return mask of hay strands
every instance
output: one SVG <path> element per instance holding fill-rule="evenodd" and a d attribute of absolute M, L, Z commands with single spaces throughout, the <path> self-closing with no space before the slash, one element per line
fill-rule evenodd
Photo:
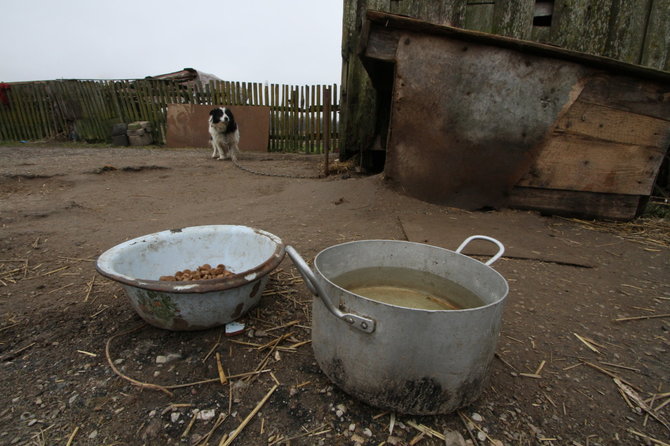
<path fill-rule="evenodd" d="M 36 344 L 36 342 L 33 342 L 29 344 L 20 348 L 1 357 L 0 356 L 0 361 L 7 361 L 13 359 L 26 350 L 30 348 Z"/>
<path fill-rule="evenodd" d="M 540 379 L 542 378 L 541 374 L 540 374 L 546 363 L 546 361 L 542 360 L 540 364 L 534 373 L 519 373 L 520 376 L 528 377 L 531 378 Z"/>
<path fill-rule="evenodd" d="M 614 319 L 615 322 L 622 322 L 629 321 L 642 320 L 660 318 L 670 318 L 670 313 L 665 313 L 667 314 L 663 314 L 645 315 L 639 316 L 625 317 Z"/>
<path fill-rule="evenodd" d="M 267 348 L 273 348 L 277 347 L 280 342 L 294 335 L 295 334 L 291 332 L 280 336 L 267 343 L 260 346 L 255 349 L 259 350 L 263 350 Z"/>
<path fill-rule="evenodd" d="M 221 446 L 229 446 L 235 439 L 244 429 L 246 426 L 266 402 L 278 387 L 278 385 L 274 385 L 263 398 L 247 416 L 242 422 L 231 434 L 225 441 L 221 443 Z"/>
<path fill-rule="evenodd" d="M 670 432 L 670 424 L 662 416 L 658 414 L 640 397 L 638 393 L 629 386 L 621 382 L 621 380 L 617 378 L 613 378 L 614 382 L 623 394 L 627 396 L 628 400 L 633 402 L 643 411 L 649 414 L 653 418 L 663 425 Z"/>
<path fill-rule="evenodd" d="M 89 282 L 86 283 L 87 288 L 85 296 L 83 302 L 88 302 L 89 299 L 94 285 L 97 274 L 94 274 L 92 278 Z"/>
<path fill-rule="evenodd" d="M 261 350 L 260 349 L 264 346 L 261 344 L 243 341 L 233 340 L 228 341 L 235 344 L 256 348 L 255 349 Z M 285 352 L 296 352 L 296 348 L 291 346 L 275 346 L 275 350 L 277 350 Z M 310 342 L 312 341 L 305 341 L 305 343 Z"/>
<path fill-rule="evenodd" d="M 659 446 L 670 446 L 670 443 L 667 443 L 644 434 L 636 431 L 628 427 L 627 431 L 632 434 L 640 438 L 646 439 L 647 440 Z"/>
<path fill-rule="evenodd" d="M 224 385 L 228 382 L 228 380 L 224 371 L 219 352 L 216 352 L 216 356 L 217 368 L 219 376 L 220 382 L 223 386 Z"/>
<path fill-rule="evenodd" d="M 413 421 L 408 421 L 406 424 L 414 428 L 420 432 L 430 437 L 437 438 L 445 442 L 445 435 L 427 426 L 422 424 L 418 424 Z"/>
<path fill-rule="evenodd" d="M 312 430 L 299 434 L 294 435 L 290 437 L 285 437 L 282 435 L 276 435 L 268 437 L 268 446 L 272 446 L 280 443 L 289 444 L 291 441 L 307 437 L 311 437 L 324 434 L 330 432 L 332 429 L 329 428 L 324 424 Z"/>
<path fill-rule="evenodd" d="M 472 426 L 484 435 L 486 439 L 494 446 L 501 446 L 503 445 L 502 441 L 492 438 L 485 430 L 466 415 L 462 411 L 458 411 L 458 414 L 462 421 L 475 445 L 480 444 L 476 441 L 477 437 L 469 427 Z"/>
<path fill-rule="evenodd" d="M 224 422 L 227 418 L 228 415 L 224 413 L 220 413 L 218 417 L 213 426 L 207 434 L 193 445 L 196 446 L 203 444 L 207 445 L 211 437 L 214 433 Z"/>
<path fill-rule="evenodd" d="M 659 404 L 654 410 L 658 412 L 660 410 L 667 405 L 670 404 L 670 392 L 665 392 L 667 393 L 655 394 L 650 398 L 644 401 L 649 404 L 653 404 L 654 401 L 658 399 L 665 399 L 665 401 Z"/>
<path fill-rule="evenodd" d="M 600 347 L 604 349 L 604 347 L 603 346 L 598 344 L 594 341 L 590 339 L 581 336 L 576 333 L 573 333 L 575 337 L 585 344 L 589 349 L 598 354 L 600 354 L 600 351 L 595 346 Z"/>
<path fill-rule="evenodd" d="M 221 334 L 220 332 L 216 342 L 208 352 L 203 359 L 202 362 L 204 364 L 214 351 L 219 347 L 221 339 Z"/>
<path fill-rule="evenodd" d="M 637 391 L 641 391 L 641 389 L 633 384 L 629 382 L 612 372 L 604 368 L 587 361 L 583 360 L 582 359 L 582 363 L 610 377 L 610 378 L 617 379 L 621 382 L 636 390 Z"/>
<path fill-rule="evenodd" d="M 184 431 L 182 432 L 181 437 L 182 439 L 187 437 L 189 434 L 197 418 L 199 412 L 196 408 L 192 413 L 192 416 L 190 421 Z"/>
<path fill-rule="evenodd" d="M 73 431 L 69 437 L 67 442 L 66 445 L 67 446 L 71 446 L 73 443 L 74 439 L 77 434 L 79 430 L 79 426 L 75 426 L 74 430 Z"/>

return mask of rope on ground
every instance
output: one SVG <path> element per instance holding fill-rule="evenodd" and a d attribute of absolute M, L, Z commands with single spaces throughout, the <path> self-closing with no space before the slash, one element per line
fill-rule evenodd
<path fill-rule="evenodd" d="M 239 169 L 252 174 L 264 176 L 279 177 L 287 178 L 308 179 L 318 179 L 323 177 L 320 175 L 311 175 L 313 176 L 305 175 L 283 174 L 257 171 L 243 166 L 238 163 L 236 159 L 232 159 L 233 163 Z"/>
<path fill-rule="evenodd" d="M 111 345 L 115 339 L 138 331 L 148 326 L 148 324 L 144 323 L 129 330 L 111 336 L 106 342 L 105 351 L 106 358 L 112 370 L 116 375 L 132 384 L 141 388 L 145 388 L 162 391 L 172 398 L 174 395 L 171 390 L 209 383 L 220 382 L 220 377 L 191 382 L 183 384 L 161 385 L 139 381 L 124 374 L 116 367 L 110 353 Z M 270 369 L 259 369 L 251 372 L 229 375 L 227 377 L 229 386 L 232 379 L 244 378 L 270 372 Z"/>

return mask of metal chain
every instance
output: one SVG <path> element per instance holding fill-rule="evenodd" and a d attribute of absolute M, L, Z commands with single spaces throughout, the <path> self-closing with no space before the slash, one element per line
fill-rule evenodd
<path fill-rule="evenodd" d="M 252 174 L 264 176 L 279 177 L 287 178 L 308 179 L 318 179 L 323 177 L 320 175 L 312 176 L 300 175 L 282 174 L 274 173 L 262 172 L 250 169 L 239 164 L 237 160 L 233 159 L 233 164 L 239 169 L 247 172 Z"/>

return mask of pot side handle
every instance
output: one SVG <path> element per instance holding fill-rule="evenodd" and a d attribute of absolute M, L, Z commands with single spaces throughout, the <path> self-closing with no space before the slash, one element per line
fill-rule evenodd
<path fill-rule="evenodd" d="M 313 272 L 304 260 L 292 246 L 286 246 L 285 250 L 304 279 L 307 286 L 314 295 L 319 297 L 329 311 L 336 317 L 342 320 L 353 327 L 367 333 L 372 333 L 375 329 L 375 321 L 369 318 L 351 313 L 345 313 L 335 306 L 325 292 L 318 282 Z"/>
<path fill-rule="evenodd" d="M 485 263 L 487 266 L 492 264 L 500 258 L 505 253 L 505 249 L 502 243 L 496 239 L 487 236 L 479 235 L 473 235 L 464 240 L 461 244 L 456 250 L 457 253 L 461 253 L 461 252 L 465 247 L 468 244 L 473 240 L 478 239 L 489 241 L 497 245 L 499 249 L 498 252 Z"/>

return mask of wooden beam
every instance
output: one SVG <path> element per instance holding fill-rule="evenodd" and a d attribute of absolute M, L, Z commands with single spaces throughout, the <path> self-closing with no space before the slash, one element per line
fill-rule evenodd
<path fill-rule="evenodd" d="M 616 143 L 567 134 L 555 134 L 545 144 L 536 160 L 527 173 L 516 185 L 520 186 L 616 194 L 647 195 L 651 193 L 656 175 L 663 159 L 665 149 L 635 145 Z"/>
<path fill-rule="evenodd" d="M 536 210 L 551 214 L 577 216 L 589 218 L 598 218 L 616 220 L 630 220 L 637 216 L 640 203 L 643 197 L 635 195 L 602 194 L 596 193 L 573 191 L 553 190 L 537 188 L 515 187 L 511 192 L 508 205 L 513 208 Z"/>
<path fill-rule="evenodd" d="M 375 11 L 367 11 L 367 18 L 373 25 L 377 27 L 411 31 L 427 35 L 446 36 L 452 39 L 468 41 L 510 49 L 525 53 L 578 63 L 587 67 L 603 70 L 621 75 L 627 75 L 642 79 L 648 79 L 663 82 L 670 82 L 670 73 L 650 68 L 629 64 L 615 60 L 543 44 L 452 27 L 433 24 L 411 18 Z"/>
<path fill-rule="evenodd" d="M 651 11 L 650 9 L 641 62 L 641 64 L 664 70 L 670 70 L 670 43 L 670 26 L 667 25 L 670 23 L 670 0 L 652 0 Z"/>
<path fill-rule="evenodd" d="M 608 106 L 577 100 L 562 117 L 557 124 L 556 131 L 617 143 L 655 147 L 662 149 L 666 148 L 670 142 L 670 121 L 644 115 L 638 114 Z"/>

